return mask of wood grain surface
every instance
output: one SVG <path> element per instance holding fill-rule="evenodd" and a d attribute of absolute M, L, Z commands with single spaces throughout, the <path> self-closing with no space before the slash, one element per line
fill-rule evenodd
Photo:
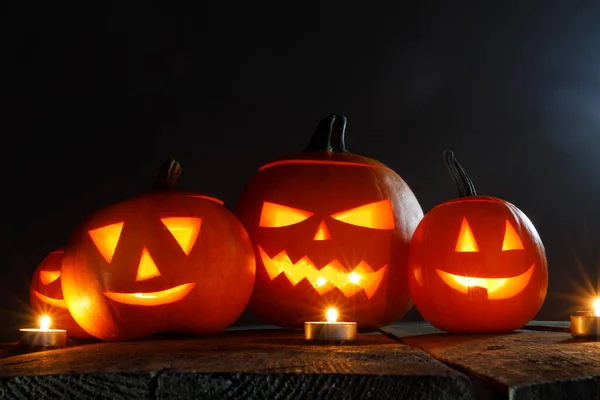
<path fill-rule="evenodd" d="M 518 399 L 593 399 L 600 398 L 598 379 L 600 372 L 600 342 L 573 339 L 568 332 L 529 330 L 520 330 L 506 334 L 470 335 L 447 334 L 439 331 L 423 334 L 415 334 L 414 328 L 404 324 L 396 324 L 382 329 L 382 331 L 404 344 L 423 350 L 458 371 L 463 372 L 484 382 L 495 396 L 503 392 L 501 398 Z M 545 326 L 542 322 L 532 326 Z"/>
<path fill-rule="evenodd" d="M 360 335 L 356 344 L 340 346 L 306 345 L 302 333 L 283 330 L 254 330 L 250 331 L 227 332 L 205 338 L 160 340 L 122 343 L 95 343 L 55 350 L 10 356 L 0 360 L 0 398 L 141 399 L 193 398 L 198 399 L 224 398 L 229 399 L 353 399 L 449 399 L 472 398 L 472 388 L 468 377 L 442 364 L 424 352 L 398 343 L 380 334 Z"/>

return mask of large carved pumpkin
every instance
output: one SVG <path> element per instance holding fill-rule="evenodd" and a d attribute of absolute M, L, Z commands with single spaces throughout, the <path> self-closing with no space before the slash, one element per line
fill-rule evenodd
<path fill-rule="evenodd" d="M 250 306 L 252 312 L 267 322 L 284 327 L 301 328 L 305 321 L 321 321 L 326 309 L 333 306 L 339 310 L 341 320 L 356 321 L 360 329 L 369 329 L 388 324 L 402 317 L 411 306 L 406 274 L 410 238 L 423 214 L 419 203 L 406 183 L 393 171 L 378 161 L 347 152 L 344 137 L 346 122 L 344 117 L 333 115 L 321 121 L 308 147 L 304 152 L 287 156 L 262 166 L 247 186 L 238 204 L 237 214 L 253 240 L 257 261 L 257 278 Z"/>
<path fill-rule="evenodd" d="M 80 327 L 75 321 L 69 312 L 63 296 L 61 284 L 61 263 L 64 251 L 61 248 L 47 255 L 35 271 L 30 284 L 30 303 L 34 312 L 39 315 L 48 315 L 51 319 L 53 328 L 61 329 L 65 329 L 70 337 L 83 338 L 90 338 L 91 336 Z"/>
<path fill-rule="evenodd" d="M 254 253 L 248 235 L 237 218 L 216 199 L 197 194 L 172 190 L 180 173 L 179 164 L 171 160 L 162 168 L 154 191 L 96 211 L 75 230 L 66 247 L 62 267 L 63 291 L 68 307 L 76 321 L 90 333 L 100 339 L 114 341 L 141 338 L 150 334 L 167 331 L 195 334 L 207 334 L 217 332 L 234 322 L 247 306 L 253 287 L 255 275 Z"/>
<path fill-rule="evenodd" d="M 447 201 L 437 206 L 427 213 L 418 226 L 412 239 L 408 275 L 412 296 L 417 308 L 424 318 L 437 328 L 450 332 L 504 332 L 520 328 L 535 316 L 544 302 L 548 281 L 547 263 L 543 244 L 534 226 L 524 213 L 511 203 L 494 197 L 477 196 L 472 182 L 451 151 L 446 151 L 445 155 L 448 167 L 459 188 L 459 198 Z"/>

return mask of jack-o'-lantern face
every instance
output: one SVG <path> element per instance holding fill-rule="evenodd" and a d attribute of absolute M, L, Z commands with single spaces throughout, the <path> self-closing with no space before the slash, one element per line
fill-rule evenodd
<path fill-rule="evenodd" d="M 346 297 L 350 297 L 363 290 L 367 298 L 372 298 L 379 287 L 388 267 L 387 261 L 381 261 L 382 265 L 371 266 L 366 259 L 370 256 L 367 251 L 363 251 L 364 256 L 356 264 L 348 263 L 348 259 L 340 260 L 331 254 L 331 260 L 324 265 L 316 265 L 308 253 L 293 263 L 285 248 L 271 258 L 259 243 L 257 248 L 265 269 L 271 280 L 283 273 L 294 287 L 304 279 L 310 284 L 318 294 L 321 295 L 338 288 Z M 323 247 L 327 246 L 327 241 L 336 240 L 332 236 L 328 227 L 335 224 L 340 233 L 344 226 L 333 221 L 349 225 L 348 229 L 353 230 L 351 226 L 382 231 L 387 231 L 387 241 L 389 242 L 389 232 L 394 229 L 394 216 L 391 201 L 387 199 L 356 207 L 332 214 L 324 218 L 317 218 L 314 212 L 264 201 L 258 225 L 262 228 L 276 228 L 289 227 L 299 224 L 312 218 L 317 220 L 318 225 L 311 238 L 313 242 L 325 242 L 313 245 Z M 359 237 L 365 237 L 369 233 L 359 230 L 353 234 Z M 278 231 L 274 230 L 266 234 L 278 235 Z"/>
<path fill-rule="evenodd" d="M 436 207 L 426 214 L 415 232 L 411 245 L 411 256 L 409 266 L 409 281 L 414 300 L 423 317 L 440 329 L 451 331 L 507 331 L 519 328 L 530 320 L 541 307 L 547 289 L 547 269 L 544 249 L 534 227 L 524 214 L 510 203 L 492 197 L 474 196 L 446 202 Z"/>
<path fill-rule="evenodd" d="M 37 300 L 50 306 L 63 309 L 67 309 L 66 303 L 62 294 L 62 291 L 60 277 L 60 260 L 62 257 L 63 252 L 61 249 L 50 254 L 45 262 L 39 266 L 34 276 L 31 289 L 33 294 L 37 299 Z M 55 258 L 57 260 L 51 260 Z"/>
<path fill-rule="evenodd" d="M 67 245 L 63 267 L 63 288 L 69 309 L 77 321 L 95 336 L 104 340 L 130 340 L 165 331 L 200 334 L 217 332 L 233 322 L 242 313 L 248 302 L 254 282 L 255 266 L 254 253 L 247 234 L 235 216 L 223 206 L 221 201 L 207 197 L 174 192 L 170 193 L 150 193 L 99 210 L 80 225 Z"/>
<path fill-rule="evenodd" d="M 405 266 L 411 233 L 422 216 L 421 208 L 406 183 L 394 172 L 379 162 L 347 152 L 342 146 L 336 151 L 331 151 L 325 146 L 269 163 L 261 167 L 244 191 L 236 212 L 254 242 L 257 259 L 257 279 L 250 305 L 252 311 L 262 319 L 276 325 L 300 329 L 306 321 L 320 320 L 326 309 L 333 306 L 340 311 L 341 317 L 356 321 L 363 329 L 385 325 L 402 316 L 411 306 L 405 274 Z M 329 135 L 328 125 L 323 125 L 328 129 L 314 133 Z"/>
<path fill-rule="evenodd" d="M 129 291 L 123 290 L 132 287 L 132 283 L 126 279 L 121 282 L 113 282 L 115 289 L 124 288 L 119 291 L 105 291 L 104 295 L 116 302 L 132 305 L 147 306 L 154 306 L 166 304 L 178 301 L 185 297 L 195 286 L 197 282 L 185 282 L 172 287 L 161 288 L 158 283 L 146 286 L 151 289 Z M 202 222 L 202 218 L 180 217 L 168 217 L 159 219 L 171 236 L 169 239 L 163 236 L 163 240 L 175 241 L 186 258 L 193 249 L 199 234 Z M 125 266 L 118 262 L 112 263 L 123 229 L 124 222 L 119 222 L 88 231 L 89 235 L 99 252 L 109 265 L 106 269 L 110 270 L 114 268 L 118 270 L 129 267 L 131 259 L 124 255 Z M 151 279 L 158 281 L 162 274 L 157 266 L 146 245 L 141 244 L 139 263 L 138 261 L 134 281 L 139 282 L 147 281 Z M 182 255 L 174 251 L 171 257 L 177 257 L 179 265 L 186 265 L 186 261 L 182 259 Z M 140 231 L 132 225 L 131 230 Z M 152 233 L 157 229 L 150 229 Z M 142 285 L 137 289 L 143 289 Z"/>
<path fill-rule="evenodd" d="M 499 269 L 494 265 L 489 273 L 486 269 L 482 259 L 488 255 L 482 256 L 478 243 L 466 217 L 463 217 L 454 251 L 460 253 L 455 256 L 464 258 L 451 265 L 449 269 L 453 270 L 452 265 L 459 265 L 467 271 L 473 271 L 469 274 L 463 275 L 451 273 L 438 268 L 436 272 L 448 286 L 464 294 L 475 291 L 491 300 L 506 299 L 514 296 L 521 292 L 528 284 L 534 271 L 535 261 L 523 272 L 517 275 L 509 275 L 511 269 L 518 273 L 520 269 L 527 266 L 523 244 L 521 239 L 510 221 L 505 218 L 505 226 L 501 244 L 499 240 L 494 240 L 498 246 L 495 252 L 493 248 L 486 251 L 491 256 L 498 253 L 493 257 L 499 259 L 498 263 L 506 262 L 507 266 Z M 486 231 L 502 232 L 496 227 L 485 226 Z M 498 275 L 498 270 L 503 271 L 501 277 L 489 277 Z"/>
<path fill-rule="evenodd" d="M 56 326 L 68 330 L 70 337 L 86 338 L 90 337 L 74 320 L 68 310 L 66 302 L 63 296 L 61 281 L 61 264 L 64 251 L 59 249 L 46 256 L 35 272 L 31 281 L 30 288 L 30 303 L 34 312 L 37 316 L 44 315 L 50 316 Z"/>
<path fill-rule="evenodd" d="M 436 328 L 450 332 L 478 333 L 505 332 L 520 328 L 532 319 L 542 306 L 547 291 L 548 275 L 544 246 L 534 226 L 524 213 L 512 204 L 494 197 L 477 195 L 473 182 L 450 150 L 445 150 L 443 154 L 449 171 L 458 188 L 459 198 L 441 203 L 426 214 L 415 231 L 411 241 L 408 274 L 409 287 L 416 306 L 422 316 Z"/>

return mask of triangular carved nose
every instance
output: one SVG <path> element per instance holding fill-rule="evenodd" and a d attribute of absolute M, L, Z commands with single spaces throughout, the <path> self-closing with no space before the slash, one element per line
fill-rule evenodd
<path fill-rule="evenodd" d="M 146 248 L 143 248 L 142 254 L 137 272 L 136 281 L 140 281 L 150 279 L 161 275 L 161 274 L 156 265 L 154 261 Z"/>
<path fill-rule="evenodd" d="M 326 240 L 330 240 L 331 238 L 330 234 L 325 223 L 325 221 L 322 221 L 319 226 L 315 235 L 312 239 L 316 241 Z"/>

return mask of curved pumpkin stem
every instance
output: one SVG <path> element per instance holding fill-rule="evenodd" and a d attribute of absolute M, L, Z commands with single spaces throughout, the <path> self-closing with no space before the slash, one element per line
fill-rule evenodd
<path fill-rule="evenodd" d="M 454 181 L 458 188 L 459 193 L 459 197 L 477 196 L 477 192 L 471 179 L 467 173 L 464 169 L 459 163 L 455 157 L 452 150 L 444 150 L 443 153 L 446 163 L 446 165 Z"/>
<path fill-rule="evenodd" d="M 343 152 L 347 152 L 345 141 L 346 117 L 332 113 L 331 115 L 321 120 L 318 125 L 314 133 L 308 146 L 304 151 L 307 152 L 322 151 Z"/>
<path fill-rule="evenodd" d="M 177 182 L 181 174 L 182 170 L 181 166 L 176 160 L 172 159 L 167 159 L 162 165 L 159 169 L 158 173 L 153 185 L 152 190 L 155 191 L 167 191 L 174 190 Z"/>

